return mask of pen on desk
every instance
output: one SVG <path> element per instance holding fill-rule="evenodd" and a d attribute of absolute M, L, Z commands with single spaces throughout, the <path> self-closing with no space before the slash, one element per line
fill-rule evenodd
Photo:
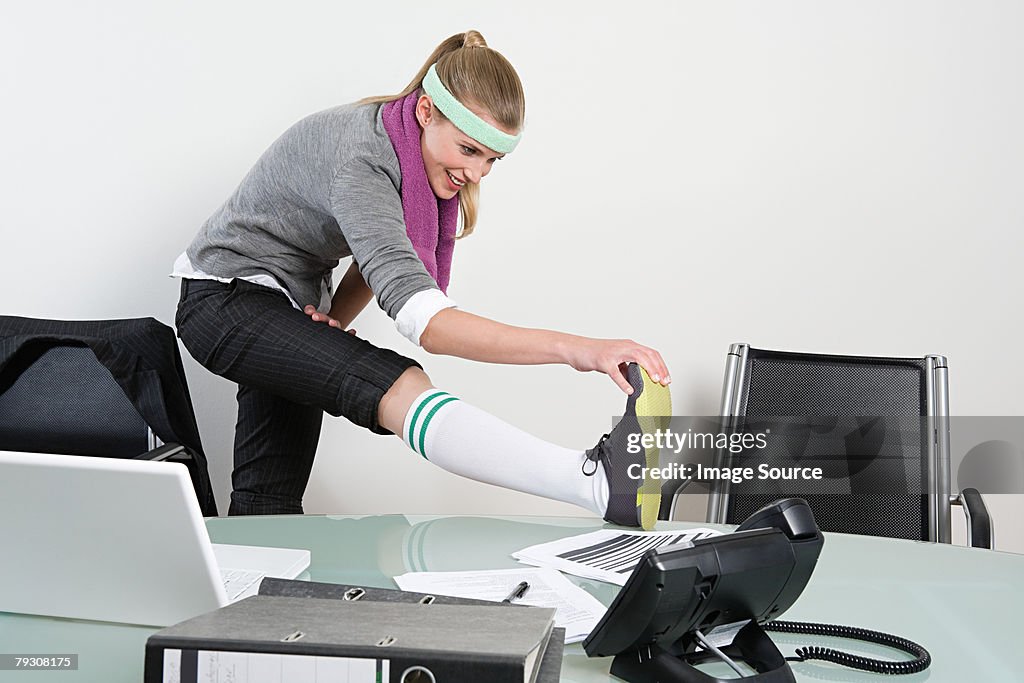
<path fill-rule="evenodd" d="M 506 598 L 501 601 L 504 603 L 511 603 L 513 600 L 522 598 L 530 588 L 529 582 L 523 581 L 516 586 Z"/>

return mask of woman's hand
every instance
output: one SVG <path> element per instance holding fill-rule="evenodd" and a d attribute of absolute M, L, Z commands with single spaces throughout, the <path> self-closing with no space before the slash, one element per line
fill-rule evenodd
<path fill-rule="evenodd" d="M 598 371 L 607 374 L 627 395 L 634 392 L 625 375 L 626 363 L 635 362 L 645 369 L 652 380 L 666 386 L 672 381 L 666 365 L 659 352 L 630 340 L 610 340 L 587 338 L 576 338 L 567 351 L 566 363 L 578 371 Z"/>
<path fill-rule="evenodd" d="M 325 322 L 330 326 L 338 329 L 342 329 L 340 322 L 328 315 L 319 312 L 312 304 L 305 306 L 304 311 L 314 322 Z M 350 329 L 346 332 L 353 335 L 357 334 L 355 329 Z"/>
<path fill-rule="evenodd" d="M 312 320 L 318 322 L 327 322 L 330 326 L 341 329 L 341 324 L 336 320 L 325 314 L 319 312 L 312 304 L 304 306 L 304 312 L 311 317 Z"/>

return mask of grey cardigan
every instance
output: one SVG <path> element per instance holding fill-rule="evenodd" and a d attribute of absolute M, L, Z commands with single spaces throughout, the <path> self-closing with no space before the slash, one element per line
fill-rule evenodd
<path fill-rule="evenodd" d="M 413 294 L 437 287 L 407 237 L 400 194 L 401 176 L 398 160 L 382 123 L 380 105 L 343 105 L 315 113 L 294 124 L 266 150 L 225 203 L 206 222 L 186 252 L 193 267 L 209 275 L 228 278 L 268 274 L 281 284 L 299 305 L 317 304 L 332 291 L 331 273 L 341 259 L 351 254 L 382 309 L 393 319 Z"/>

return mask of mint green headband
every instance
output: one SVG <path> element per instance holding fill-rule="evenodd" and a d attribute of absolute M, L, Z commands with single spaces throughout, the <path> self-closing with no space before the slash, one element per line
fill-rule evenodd
<path fill-rule="evenodd" d="M 461 131 L 475 140 L 499 153 L 508 153 L 513 151 L 521 138 L 521 133 L 513 136 L 503 132 L 487 123 L 457 100 L 442 83 L 436 72 L 435 65 L 431 65 L 422 82 L 423 88 L 444 115 Z"/>

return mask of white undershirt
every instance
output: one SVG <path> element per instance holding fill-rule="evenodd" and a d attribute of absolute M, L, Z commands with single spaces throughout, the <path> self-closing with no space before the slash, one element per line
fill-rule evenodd
<path fill-rule="evenodd" d="M 457 304 L 438 289 L 429 289 L 418 292 L 408 299 L 396 316 L 395 321 L 398 331 L 404 336 L 418 346 L 423 332 L 434 315 L 447 308 L 457 307 Z M 290 294 L 275 278 L 268 274 L 261 274 L 231 278 L 215 276 L 195 268 L 184 251 L 175 261 L 170 277 L 211 280 L 228 283 L 235 279 L 240 279 L 280 291 L 287 297 L 292 306 L 298 310 L 303 310 Z M 330 312 L 332 295 L 330 291 L 325 287 L 321 294 L 321 299 L 316 309 L 323 314 Z"/>

